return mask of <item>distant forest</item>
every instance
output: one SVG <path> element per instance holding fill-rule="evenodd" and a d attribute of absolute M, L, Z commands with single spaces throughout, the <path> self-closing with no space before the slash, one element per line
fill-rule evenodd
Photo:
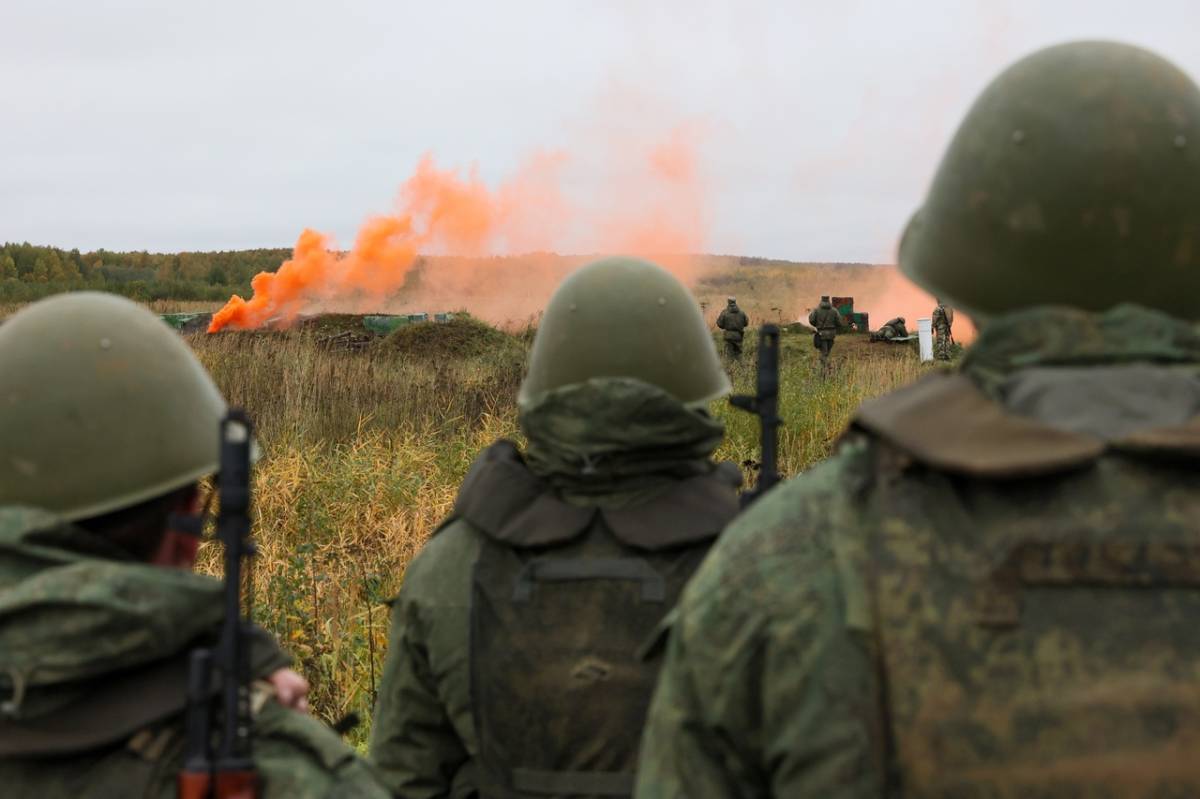
<path fill-rule="evenodd" d="M 249 295 L 251 278 L 259 272 L 275 270 L 292 255 L 289 249 L 280 248 L 211 252 L 183 252 L 172 254 L 137 252 L 114 252 L 102 249 L 83 253 L 76 249 L 66 250 L 23 243 L 0 244 L 0 302 L 27 302 L 62 291 L 86 289 L 109 291 L 144 301 L 160 299 L 222 301 L 234 293 Z"/>

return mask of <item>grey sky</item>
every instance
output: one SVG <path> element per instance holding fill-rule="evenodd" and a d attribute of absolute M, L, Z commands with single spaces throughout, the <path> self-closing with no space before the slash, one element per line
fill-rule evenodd
<path fill-rule="evenodd" d="M 906 217 L 918 203 L 946 141 L 974 95 L 1003 65 L 1037 47 L 1072 38 L 1117 38 L 1153 48 L 1200 76 L 1200 4 L 1189 0 L 1013 0 L 1009 2 L 545 2 L 212 2 L 3 0 L 0 10 L 0 238 L 70 247 L 163 250 L 290 246 L 305 225 L 328 231 L 346 246 L 365 215 L 390 208 L 397 187 L 425 151 L 444 166 L 476 164 L 488 183 L 499 181 L 536 149 L 567 147 L 577 160 L 571 191 L 586 192 L 612 169 L 602 148 L 587 145 L 610 130 L 640 123 L 640 113 L 659 123 L 702 127 L 701 167 L 709 182 L 707 250 L 810 260 L 889 260 Z M 638 98 L 642 112 L 612 115 L 612 96 Z"/>

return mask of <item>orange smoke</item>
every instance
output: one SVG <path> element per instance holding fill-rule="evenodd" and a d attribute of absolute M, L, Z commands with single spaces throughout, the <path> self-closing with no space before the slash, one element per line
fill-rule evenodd
<path fill-rule="evenodd" d="M 492 191 L 472 169 L 464 177 L 455 171 L 438 169 L 427 154 L 400 189 L 395 212 L 367 219 L 349 252 L 337 253 L 328 237 L 311 229 L 303 231 L 290 258 L 275 273 L 261 273 L 252 280 L 253 295 L 248 301 L 236 295 L 212 318 L 209 333 L 228 328 L 256 328 L 268 322 L 289 323 L 302 313 L 318 310 L 378 311 L 436 301 L 439 310 L 465 308 L 499 323 L 530 316 L 541 309 L 563 273 L 561 260 L 551 269 L 532 268 L 527 274 L 489 275 L 483 257 L 509 252 L 569 250 L 638 255 L 655 259 L 689 283 L 699 276 L 694 255 L 703 249 L 707 207 L 691 138 L 680 129 L 663 141 L 628 152 L 619 168 L 605 172 L 606 163 L 597 164 L 606 182 L 588 203 L 571 203 L 562 188 L 572 159 L 562 153 L 537 153 L 510 179 Z M 486 286 L 493 296 L 481 297 L 480 289 Z M 442 254 L 454 257 L 422 258 Z"/>

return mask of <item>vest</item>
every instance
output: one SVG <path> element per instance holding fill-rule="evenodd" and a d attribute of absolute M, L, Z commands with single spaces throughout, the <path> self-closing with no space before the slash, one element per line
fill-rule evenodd
<path fill-rule="evenodd" d="M 662 621 L 723 526 L 737 513 L 740 472 L 729 463 L 706 475 L 678 481 L 647 502 L 616 510 L 564 503 L 524 465 L 511 442 L 499 442 L 483 454 L 467 476 L 451 517 L 464 519 L 485 536 L 473 574 L 469 632 L 472 703 L 479 747 L 478 782 L 483 797 L 631 796 L 640 736 L 659 667 L 659 656 L 644 657 Z"/>
<path fill-rule="evenodd" d="M 870 532 L 866 571 L 871 634 L 876 649 L 889 737 L 892 793 L 909 797 L 1049 797 L 1200 796 L 1200 521 L 1200 423 L 1140 432 L 1115 442 L 1059 431 L 1011 414 L 979 392 L 966 377 L 935 377 L 864 407 L 854 425 L 874 438 L 872 471 L 862 496 L 880 529 Z"/>

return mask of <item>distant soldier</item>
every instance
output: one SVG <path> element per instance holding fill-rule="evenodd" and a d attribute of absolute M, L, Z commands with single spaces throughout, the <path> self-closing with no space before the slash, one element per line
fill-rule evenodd
<path fill-rule="evenodd" d="M 718 328 L 724 331 L 725 354 L 729 359 L 740 360 L 743 350 L 744 331 L 749 323 L 748 317 L 738 306 L 734 297 L 727 297 L 727 307 L 719 314 L 716 324 Z"/>
<path fill-rule="evenodd" d="M 731 388 L 701 313 L 686 289 L 669 273 L 645 261 L 617 257 L 590 264 L 568 276 L 551 298 L 533 345 L 528 375 L 519 392 L 519 423 L 528 446 L 501 440 L 482 453 L 467 475 L 450 516 L 407 569 L 393 609 L 391 639 L 372 734 L 371 755 L 395 795 L 413 799 L 433 797 L 629 796 L 633 788 L 639 737 L 660 661 L 640 654 L 720 530 L 737 513 L 738 468 L 709 459 L 723 437 L 723 425 L 707 413 L 707 404 Z"/>
<path fill-rule="evenodd" d="M 1019 61 L 994 80 L 966 116 L 900 246 L 900 267 L 911 279 L 984 323 L 959 372 L 942 371 L 861 407 L 837 455 L 767 495 L 725 531 L 675 609 L 667 658 L 644 735 L 639 797 L 1197 797 L 1200 786 L 1200 333 L 1200 91 L 1178 68 L 1147 51 L 1107 41 L 1054 46 Z"/>
<path fill-rule="evenodd" d="M 813 342 L 819 353 L 820 361 L 823 370 L 828 369 L 828 360 L 838 332 L 844 325 L 843 319 L 837 309 L 832 306 L 829 296 L 822 296 L 818 306 L 809 313 L 809 323 L 815 330 Z"/>
<path fill-rule="evenodd" d="M 890 341 L 894 339 L 907 337 L 909 334 L 906 325 L 906 321 L 904 317 L 897 317 L 888 321 L 870 336 L 872 341 Z"/>
<path fill-rule="evenodd" d="M 6 797 L 175 797 L 176 778 L 184 762 L 184 714 L 190 652 L 215 640 L 223 620 L 222 581 L 192 573 L 199 543 L 194 530 L 176 520 L 198 514 L 198 481 L 218 468 L 219 422 L 227 409 L 215 385 L 180 337 L 146 309 L 110 294 L 63 294 L 26 307 L 0 325 L 0 641 L 0 784 Z M 308 687 L 269 634 L 257 627 L 248 665 L 256 683 L 250 736 L 263 797 L 388 796 L 369 769 L 329 728 L 302 712 Z"/>
<path fill-rule="evenodd" d="M 952 324 L 952 313 L 939 298 L 932 314 L 932 327 L 936 336 L 935 345 L 935 356 L 937 360 L 950 361 L 950 346 L 952 342 L 951 328 Z"/>

